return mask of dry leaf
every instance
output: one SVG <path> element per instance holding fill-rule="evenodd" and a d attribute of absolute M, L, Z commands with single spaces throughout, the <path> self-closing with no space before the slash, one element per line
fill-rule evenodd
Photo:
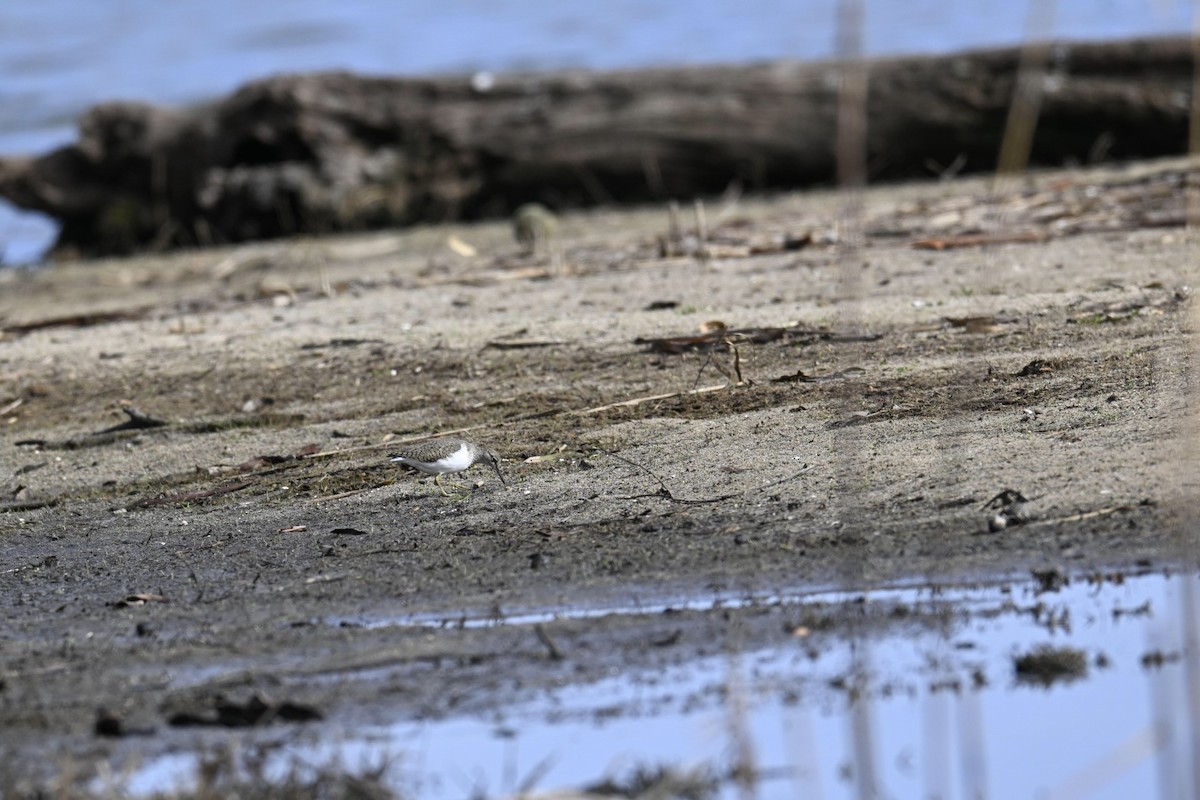
<path fill-rule="evenodd" d="M 460 256 L 467 258 L 475 257 L 478 253 L 476 248 L 455 235 L 450 235 L 447 240 L 447 246 L 455 253 Z"/>

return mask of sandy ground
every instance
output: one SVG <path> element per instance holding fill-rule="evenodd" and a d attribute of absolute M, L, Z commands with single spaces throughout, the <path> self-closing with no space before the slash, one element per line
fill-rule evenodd
<path fill-rule="evenodd" d="M 1184 228 L 1161 216 L 1183 203 L 1185 164 L 1173 161 L 1105 171 L 1048 173 L 995 192 L 972 180 L 867 191 L 859 219 L 835 193 L 810 193 L 709 204 L 703 253 L 688 208 L 672 241 L 664 207 L 565 217 L 549 254 L 522 255 L 506 225 L 457 226 L 72 265 L 0 275 L 0 604 L 0 748 L 9 785 L 88 775 L 109 758 L 195 743 L 196 722 L 257 720 L 248 698 L 266 697 L 274 719 L 311 711 L 342 723 L 497 709 L 523 691 L 719 650 L 731 624 L 745 643 L 784 635 L 777 618 L 728 611 L 636 620 L 622 615 L 436 631 L 409 623 L 717 596 L 976 580 L 1049 568 L 1074 575 L 1195 565 L 1187 502 L 1195 479 L 1187 409 L 1191 288 L 1196 252 Z M 480 464 L 463 476 L 454 498 L 386 460 L 399 443 L 437 433 L 467 436 L 500 454 L 508 486 Z M 109 431 L 127 420 L 126 407 L 166 425 Z M 1018 507 L 983 508 L 1006 489 L 1029 498 Z M 705 344 L 656 339 L 691 336 L 726 325 Z M 860 249 L 836 243 L 864 230 Z"/>

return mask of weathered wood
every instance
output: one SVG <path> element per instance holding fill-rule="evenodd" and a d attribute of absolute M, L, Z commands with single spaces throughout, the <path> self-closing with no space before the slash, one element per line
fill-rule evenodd
<path fill-rule="evenodd" d="M 498 76 L 489 88 L 476 88 L 467 77 L 420 80 L 365 77 L 342 73 L 276 77 L 250 84 L 223 101 L 177 111 L 125 102 L 97 106 L 81 119 L 79 142 L 35 159 L 0 159 L 0 194 L 22 207 L 44 212 L 63 222 L 58 248 L 96 254 L 249 240 L 306 232 L 350 230 L 505 214 L 528 200 L 556 207 L 694 196 L 719 191 L 735 180 L 751 188 L 793 187 L 832 179 L 838 64 L 774 63 L 752 66 Z M 1035 164 L 1163 155 L 1185 150 L 1193 64 L 1187 39 L 1162 39 L 1119 43 L 1057 46 L 1052 50 L 1033 153 Z M 882 59 L 869 63 L 868 154 L 871 180 L 915 176 L 956 161 L 970 171 L 994 167 L 1021 52 L 1009 49 L 931 58 Z"/>

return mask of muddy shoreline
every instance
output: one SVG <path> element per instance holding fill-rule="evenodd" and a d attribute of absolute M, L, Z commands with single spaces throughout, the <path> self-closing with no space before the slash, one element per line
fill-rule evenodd
<path fill-rule="evenodd" d="M 596 212 L 563 218 L 553 255 L 523 255 L 503 224 L 466 225 L 72 265 L 0 276 L 0 535 L 4 540 L 0 718 L 9 782 L 86 778 L 106 763 L 199 745 L 218 707 L 258 696 L 318 713 L 328 725 L 501 711 L 520 692 L 772 641 L 798 624 L 795 601 L 816 590 L 984 581 L 1053 569 L 1070 578 L 1193 568 L 1187 402 L 1194 248 L 1183 228 L 1148 221 L 1182 197 L 1187 164 L 1175 160 L 1106 170 L 1045 173 L 995 193 L 976 180 L 875 189 L 865 194 L 865 247 L 849 255 L 835 242 L 844 203 L 835 193 L 780 194 L 713 210 L 709 241 L 664 246 L 665 209 Z M 453 499 L 385 460 L 396 443 L 447 431 L 488 444 L 503 457 L 509 487 L 480 467 L 466 474 L 472 491 Z M 988 501 L 1009 488 L 1029 498 L 1014 524 L 990 533 Z M 852 602 L 816 611 L 828 636 L 860 623 Z M 654 607 L 665 613 L 552 618 L 561 610 Z M 739 335 L 681 346 L 664 338 L 695 336 L 713 320 Z M 166 424 L 97 434 L 127 421 L 126 407 Z M 461 623 L 545 613 L 503 626 Z M 721 607 L 734 597 L 760 598 L 742 608 Z"/>

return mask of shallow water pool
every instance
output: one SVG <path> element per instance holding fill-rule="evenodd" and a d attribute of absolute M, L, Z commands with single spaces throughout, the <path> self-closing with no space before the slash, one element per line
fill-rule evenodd
<path fill-rule="evenodd" d="M 278 776 L 329 764 L 354 772 L 388 761 L 387 781 L 405 798 L 493 797 L 587 787 L 607 778 L 626 782 L 639 769 L 710 778 L 713 796 L 950 798 L 1192 797 L 1190 685 L 1199 674 L 1184 631 L 1194 627 L 1200 578 L 1150 575 L 1081 581 L 1048 592 L 1036 581 L 980 587 L 778 596 L 741 601 L 805 606 L 836 601 L 880 606 L 888 614 L 944 620 L 916 631 L 907 624 L 865 635 L 808 631 L 800 624 L 778 645 L 689 661 L 663 671 L 626 671 L 586 685 L 567 685 L 493 714 L 352 729 L 326 723 L 271 742 L 265 774 Z M 155 759 L 122 776 L 121 788 L 135 796 L 186 787 L 196 779 L 198 756 L 186 752 Z M 1067 669 L 1037 677 L 1018 676 L 1016 660 L 1045 645 L 1069 655 Z M 489 624 L 534 624 L 552 613 L 531 612 Z M 390 619 L 386 624 L 434 625 L 437 619 Z"/>

